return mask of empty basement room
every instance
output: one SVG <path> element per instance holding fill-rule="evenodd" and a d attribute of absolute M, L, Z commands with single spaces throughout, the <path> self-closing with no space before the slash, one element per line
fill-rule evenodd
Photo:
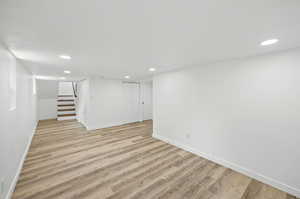
<path fill-rule="evenodd" d="M 83 1 L 61 0 L 0 0 L 0 199 L 300 199 L 300 0 L 251 0 L 246 1 L 230 0 L 163 0 L 87 0 Z"/>

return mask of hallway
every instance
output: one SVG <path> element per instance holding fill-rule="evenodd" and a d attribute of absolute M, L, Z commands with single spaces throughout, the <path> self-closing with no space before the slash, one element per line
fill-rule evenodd
<path fill-rule="evenodd" d="M 244 199 L 290 199 L 295 198 L 285 193 L 209 161 L 151 137 L 152 131 L 152 120 L 139 123 L 133 123 L 120 126 L 87 132 L 79 123 L 74 120 L 64 121 L 49 120 L 40 121 L 28 154 L 12 199 L 35 199 L 100 198 L 120 199 L 131 198 L 141 199 L 154 198 L 177 198 Z"/>

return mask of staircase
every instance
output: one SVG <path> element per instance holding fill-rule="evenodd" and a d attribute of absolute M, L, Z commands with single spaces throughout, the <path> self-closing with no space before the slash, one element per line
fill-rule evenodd
<path fill-rule="evenodd" d="M 67 120 L 76 119 L 76 113 L 75 98 L 74 94 L 75 95 L 74 89 L 73 82 L 59 82 L 58 94 L 57 101 L 57 120 Z"/>

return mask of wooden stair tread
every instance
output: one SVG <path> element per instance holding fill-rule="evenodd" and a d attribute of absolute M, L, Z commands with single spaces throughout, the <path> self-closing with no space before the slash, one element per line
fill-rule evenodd
<path fill-rule="evenodd" d="M 73 102 L 75 100 L 73 99 L 59 99 L 56 101 L 61 102 Z"/>
<path fill-rule="evenodd" d="M 67 106 L 75 106 L 75 104 L 59 104 L 58 107 Z"/>
<path fill-rule="evenodd" d="M 58 97 L 73 97 L 73 95 L 58 95 Z"/>
<path fill-rule="evenodd" d="M 58 114 L 58 117 L 63 117 L 72 116 L 76 116 L 76 114 L 74 113 L 72 114 Z"/>
<path fill-rule="evenodd" d="M 56 111 L 75 111 L 75 108 L 71 108 L 69 109 L 59 109 Z"/>

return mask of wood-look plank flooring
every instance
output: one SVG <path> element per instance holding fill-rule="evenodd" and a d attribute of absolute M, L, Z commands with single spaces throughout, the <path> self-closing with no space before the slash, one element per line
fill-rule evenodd
<path fill-rule="evenodd" d="M 207 160 L 151 137 L 152 131 L 152 121 L 135 123 L 87 132 L 77 121 L 63 121 L 49 120 L 47 121 L 40 121 L 13 195 L 13 199 L 113 199 L 148 199 L 152 198 L 159 199 L 297 199 L 283 192 Z"/>

